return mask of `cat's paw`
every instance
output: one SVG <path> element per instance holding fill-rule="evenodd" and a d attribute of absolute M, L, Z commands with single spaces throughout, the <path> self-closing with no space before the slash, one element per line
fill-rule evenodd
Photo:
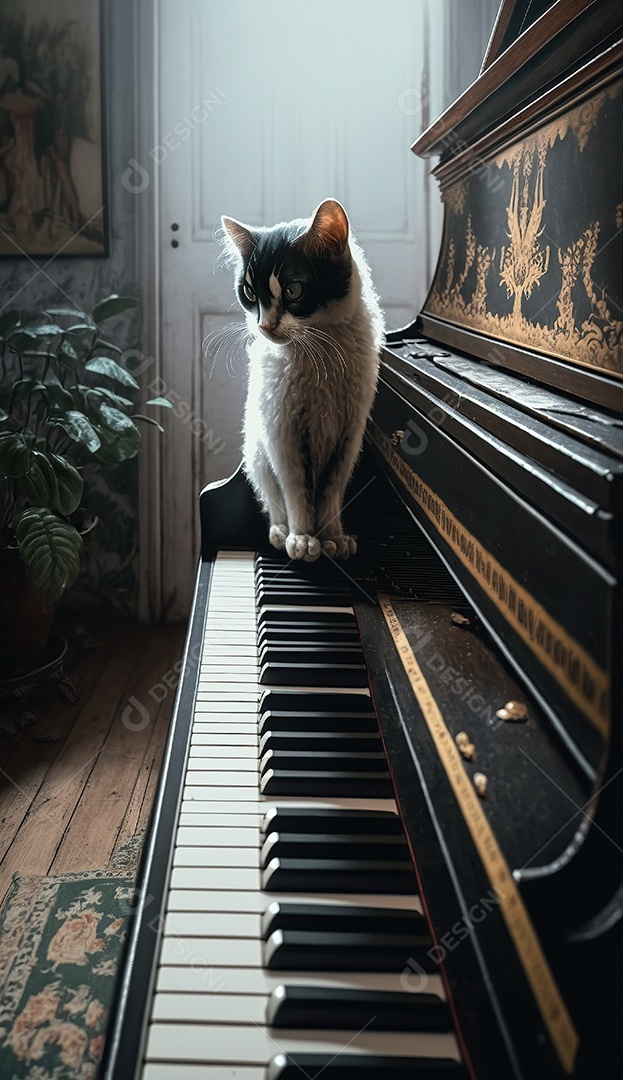
<path fill-rule="evenodd" d="M 322 549 L 324 553 L 333 558 L 347 559 L 350 555 L 355 555 L 357 551 L 357 542 L 354 536 L 340 535 L 327 540 L 322 541 Z"/>
<path fill-rule="evenodd" d="M 269 541 L 272 546 L 279 550 L 283 550 L 286 546 L 286 541 L 288 534 L 287 526 L 280 524 L 278 525 L 271 525 L 269 532 Z"/>
<path fill-rule="evenodd" d="M 298 534 L 290 533 L 287 537 L 285 546 L 287 554 L 291 559 L 309 562 L 315 561 L 320 557 L 321 551 L 321 546 L 319 540 L 315 537 L 304 534 Z"/>

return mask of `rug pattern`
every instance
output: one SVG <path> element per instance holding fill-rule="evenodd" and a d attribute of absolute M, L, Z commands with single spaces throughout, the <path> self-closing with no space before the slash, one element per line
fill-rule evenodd
<path fill-rule="evenodd" d="M 4 1080 L 94 1080 L 102 1053 L 131 903 L 134 895 L 137 861 L 143 837 L 137 838 L 105 871 L 46 878 L 16 878 L 0 916 L 0 1077 Z"/>

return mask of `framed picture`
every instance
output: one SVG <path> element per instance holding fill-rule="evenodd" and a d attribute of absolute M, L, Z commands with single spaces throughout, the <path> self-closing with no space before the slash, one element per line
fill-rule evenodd
<path fill-rule="evenodd" d="M 103 110 L 100 0 L 0 0 L 0 257 L 108 255 Z"/>

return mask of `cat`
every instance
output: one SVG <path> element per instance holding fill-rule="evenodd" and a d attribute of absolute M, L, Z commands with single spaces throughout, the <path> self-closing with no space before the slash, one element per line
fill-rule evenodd
<path fill-rule="evenodd" d="M 249 226 L 226 216 L 222 218 L 226 249 L 235 265 L 237 297 L 246 314 L 248 331 L 249 380 L 243 425 L 243 468 L 269 520 L 269 542 L 293 559 L 314 562 L 323 552 L 329 557 L 345 559 L 357 552 L 356 539 L 344 533 L 341 514 L 345 489 L 361 449 L 366 422 L 375 395 L 384 325 L 379 301 L 364 254 L 351 233 L 345 209 L 334 199 L 325 199 L 310 217 L 268 227 Z"/>

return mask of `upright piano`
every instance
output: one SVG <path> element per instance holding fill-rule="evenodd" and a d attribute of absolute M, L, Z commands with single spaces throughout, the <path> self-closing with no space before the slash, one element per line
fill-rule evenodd
<path fill-rule="evenodd" d="M 264 523 L 241 471 L 201 493 L 202 553 L 183 667 L 161 782 L 145 851 L 102 1074 L 114 1080 L 347 1080 L 542 1080 L 622 1077 L 623 849 L 623 594 L 623 11 L 615 0 L 504 0 L 478 80 L 414 143 L 415 153 L 434 156 L 446 217 L 438 265 L 426 303 L 412 326 L 388 335 L 365 449 L 347 494 L 346 519 L 360 550 L 349 563 L 294 564 L 267 547 Z"/>

